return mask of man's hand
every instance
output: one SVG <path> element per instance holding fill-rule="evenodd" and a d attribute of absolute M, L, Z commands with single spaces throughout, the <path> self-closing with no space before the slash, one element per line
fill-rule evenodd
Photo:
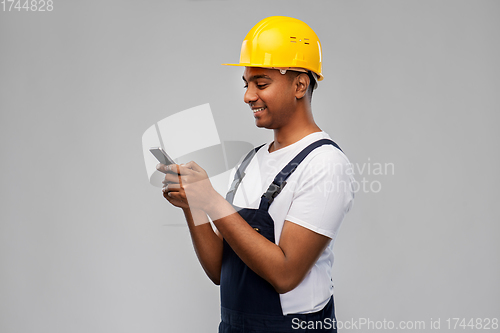
<path fill-rule="evenodd" d="M 213 199 L 220 195 L 215 191 L 210 182 L 207 173 L 198 165 L 192 161 L 188 163 L 179 165 L 175 164 L 168 165 L 158 164 L 156 169 L 165 174 L 163 193 L 164 197 L 172 204 L 177 207 L 207 210 L 213 203 Z"/>
<path fill-rule="evenodd" d="M 160 163 L 156 166 L 157 170 L 161 172 L 166 174 L 165 178 L 162 183 L 164 184 L 162 189 L 164 198 L 170 203 L 175 206 L 181 208 L 185 209 L 189 209 L 187 202 L 180 197 L 174 197 L 167 192 L 168 186 L 169 185 L 172 187 L 178 187 L 178 193 L 181 194 L 185 197 L 185 193 L 182 187 L 182 181 L 180 177 L 176 171 L 178 166 L 174 164 L 170 165 L 165 165 Z"/>

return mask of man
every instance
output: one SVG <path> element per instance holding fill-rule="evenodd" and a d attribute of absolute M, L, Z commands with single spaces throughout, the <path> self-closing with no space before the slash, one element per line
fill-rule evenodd
<path fill-rule="evenodd" d="M 163 189 L 164 197 L 172 204 L 184 210 L 196 253 L 201 264 L 210 279 L 221 286 L 221 322 L 218 332 L 296 332 L 307 328 L 322 332 L 336 332 L 331 274 L 333 259 L 332 245 L 339 227 L 353 200 L 352 179 L 349 161 L 337 145 L 314 122 L 311 109 L 312 92 L 317 80 L 322 80 L 320 42 L 313 30 L 303 22 L 292 18 L 275 16 L 262 20 L 247 35 L 242 46 L 239 66 L 244 66 L 243 79 L 245 86 L 244 102 L 250 106 L 257 126 L 274 130 L 274 141 L 250 151 L 238 167 L 230 190 L 225 199 L 212 188 L 205 171 L 193 161 L 183 165 L 158 165 L 158 169 L 166 174 Z M 209 223 L 208 216 L 212 220 L 216 230 Z"/>

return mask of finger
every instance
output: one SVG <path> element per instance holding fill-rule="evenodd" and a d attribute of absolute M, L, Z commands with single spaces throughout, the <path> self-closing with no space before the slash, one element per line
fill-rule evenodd
<path fill-rule="evenodd" d="M 183 183 L 183 178 L 181 173 L 180 166 L 178 165 L 176 165 L 176 169 L 178 177 L 178 181 L 181 187 L 182 187 Z"/>
<path fill-rule="evenodd" d="M 176 164 L 164 165 L 166 164 L 159 163 L 158 165 L 157 163 L 156 169 L 161 172 L 166 174 L 169 173 L 178 174 L 178 165 Z"/>
<path fill-rule="evenodd" d="M 180 205 L 185 204 L 181 194 L 177 192 L 164 192 L 163 194 L 164 198 L 168 200 L 171 203 L 176 205 Z"/>
<path fill-rule="evenodd" d="M 167 174 L 170 170 L 170 165 L 167 165 L 160 163 L 156 165 L 156 169 L 161 172 L 165 174 Z"/>
<path fill-rule="evenodd" d="M 179 200 L 178 199 L 174 197 L 174 192 L 163 192 L 163 194 L 164 198 L 168 200 L 171 203 L 178 203 Z"/>
<path fill-rule="evenodd" d="M 175 165 L 175 167 L 172 165 L 171 169 L 175 169 L 176 171 L 175 173 L 182 176 L 193 174 L 194 170 L 186 166 L 186 164 L 178 164 L 180 165 Z"/>
<path fill-rule="evenodd" d="M 179 175 L 176 175 L 171 173 L 167 173 L 165 176 L 163 181 L 162 182 L 163 184 L 172 183 L 180 183 L 181 180 Z"/>
<path fill-rule="evenodd" d="M 178 184 L 168 184 L 164 186 L 163 185 L 162 190 L 164 192 L 178 192 L 182 190 L 182 187 Z"/>
<path fill-rule="evenodd" d="M 201 172 L 205 170 L 199 166 L 196 162 L 192 161 L 188 162 L 189 163 L 184 164 L 184 166 L 196 172 Z"/>
<path fill-rule="evenodd" d="M 163 191 L 162 193 L 164 198 L 168 200 L 171 204 L 172 202 L 171 192 L 167 192 Z"/>

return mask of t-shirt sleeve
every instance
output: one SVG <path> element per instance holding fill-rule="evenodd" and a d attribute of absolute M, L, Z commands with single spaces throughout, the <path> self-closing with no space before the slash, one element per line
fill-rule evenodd
<path fill-rule="evenodd" d="M 354 199 L 352 168 L 349 162 L 340 152 L 324 151 L 312 157 L 310 161 L 304 165 L 302 171 L 295 179 L 293 199 L 286 220 L 297 224 L 333 239 L 335 237 L 338 230 L 344 217 L 351 207 Z M 302 163 L 300 164 L 296 172 L 302 167 Z"/>

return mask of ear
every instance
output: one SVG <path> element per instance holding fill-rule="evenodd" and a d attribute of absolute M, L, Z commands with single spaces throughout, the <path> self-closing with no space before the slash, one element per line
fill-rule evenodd
<path fill-rule="evenodd" d="M 306 95 L 310 81 L 309 76 L 305 73 L 300 73 L 295 79 L 294 85 L 295 87 L 295 96 L 297 99 L 301 99 Z"/>

